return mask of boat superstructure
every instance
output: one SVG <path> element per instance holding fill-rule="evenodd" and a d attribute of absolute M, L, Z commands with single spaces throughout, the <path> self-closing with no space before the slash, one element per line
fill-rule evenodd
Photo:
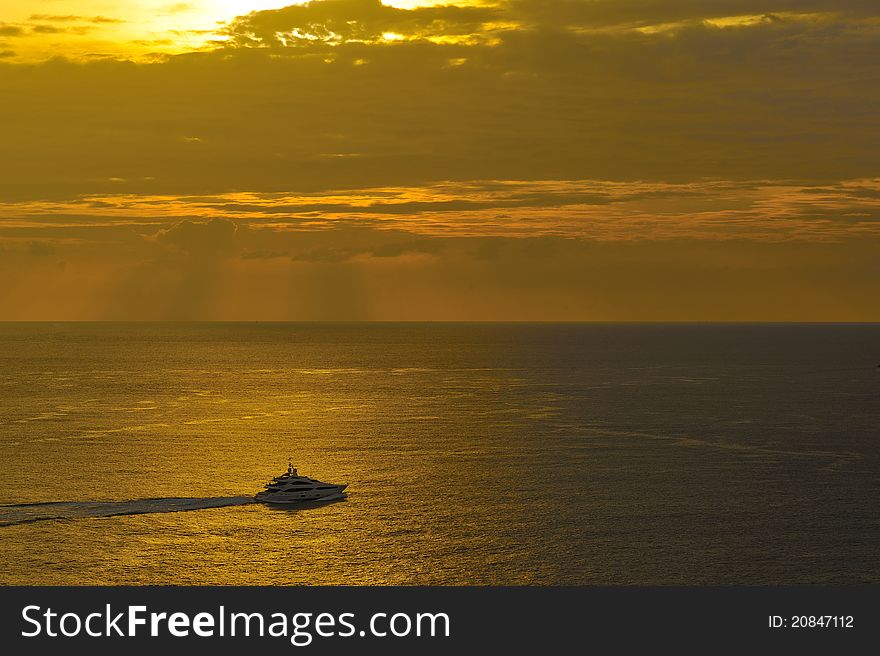
<path fill-rule="evenodd" d="M 348 484 L 341 485 L 326 483 L 304 476 L 299 475 L 296 468 L 289 464 L 285 473 L 272 479 L 265 487 L 266 489 L 258 493 L 255 497 L 257 501 L 273 504 L 293 504 L 309 502 L 338 500 L 345 498 L 344 491 Z"/>

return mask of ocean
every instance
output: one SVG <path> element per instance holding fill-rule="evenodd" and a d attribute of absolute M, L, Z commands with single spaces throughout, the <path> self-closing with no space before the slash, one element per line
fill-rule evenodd
<path fill-rule="evenodd" d="M 0 323 L 0 584 L 272 584 L 497 585 L 777 584 L 880 582 L 880 325 L 656 324 Z M 274 509 L 251 500 L 267 480 L 286 469 L 289 456 L 304 475 L 348 486 L 348 500 L 300 509 Z"/>

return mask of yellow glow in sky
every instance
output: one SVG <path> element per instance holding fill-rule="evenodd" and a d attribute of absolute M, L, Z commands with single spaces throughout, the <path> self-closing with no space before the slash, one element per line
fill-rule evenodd
<path fill-rule="evenodd" d="M 234 18 L 255 11 L 280 8 L 305 2 L 293 0 L 144 0 L 122 2 L 106 0 L 6 0 L 0 13 L 0 50 L 6 53 L 3 58 L 14 61 L 36 61 L 58 56 L 74 58 L 127 57 L 141 58 L 152 53 L 172 54 L 202 48 L 221 37 L 216 34 L 217 27 Z M 383 3 L 400 8 L 443 4 L 442 0 L 396 0 Z"/>
<path fill-rule="evenodd" d="M 5 48 L 14 51 L 16 60 L 38 60 L 53 56 L 84 57 L 108 55 L 141 56 L 152 52 L 173 53 L 200 47 L 217 36 L 212 34 L 219 24 L 252 11 L 278 8 L 298 3 L 287 0 L 144 0 L 122 2 L 102 0 L 5 0 L 0 17 L 0 25 L 6 25 Z"/>

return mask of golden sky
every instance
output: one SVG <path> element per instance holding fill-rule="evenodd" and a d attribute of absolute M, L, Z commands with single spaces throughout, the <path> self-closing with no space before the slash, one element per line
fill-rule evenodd
<path fill-rule="evenodd" d="M 84 319 L 389 320 L 880 320 L 880 11 L 875 0 L 510 0 L 451 4 L 365 0 L 319 0 L 292 6 L 283 0 L 208 0 L 191 2 L 76 0 L 6 0 L 0 9 L 0 320 Z"/>

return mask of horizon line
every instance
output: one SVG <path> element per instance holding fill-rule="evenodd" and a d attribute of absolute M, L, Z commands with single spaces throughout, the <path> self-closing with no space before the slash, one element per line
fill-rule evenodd
<path fill-rule="evenodd" d="M 323 319 L 268 320 L 252 319 L 62 319 L 0 319 L 0 324 L 276 324 L 280 325 L 291 324 L 474 324 L 573 325 L 880 325 L 880 320 L 744 320 L 505 320 L 429 320 Z"/>

